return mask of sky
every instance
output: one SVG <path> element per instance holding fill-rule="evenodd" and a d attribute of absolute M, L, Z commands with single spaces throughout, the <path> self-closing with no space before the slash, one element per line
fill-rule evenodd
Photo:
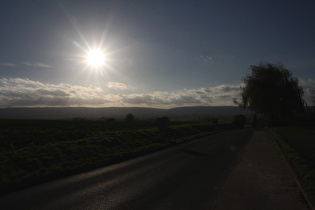
<path fill-rule="evenodd" d="M 309 96 L 315 89 L 315 1 L 311 0 L 204 0 L 92 0 L 1 0 L 0 8 L 0 107 L 143 107 L 168 108 L 186 106 L 220 106 L 233 105 L 233 98 L 238 98 L 244 77 L 250 74 L 250 66 L 260 62 L 281 63 L 299 79 L 299 83 L 304 89 L 306 102 L 310 103 Z M 105 64 L 99 68 L 92 68 L 86 61 L 87 52 L 94 49 L 100 49 L 105 54 Z"/>

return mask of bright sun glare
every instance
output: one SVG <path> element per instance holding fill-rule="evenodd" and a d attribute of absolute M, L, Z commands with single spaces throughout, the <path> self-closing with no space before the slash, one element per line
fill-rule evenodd
<path fill-rule="evenodd" d="M 87 52 L 87 61 L 88 65 L 94 68 L 98 68 L 102 67 L 105 63 L 105 56 L 103 52 L 101 50 L 97 49 L 94 49 Z"/>

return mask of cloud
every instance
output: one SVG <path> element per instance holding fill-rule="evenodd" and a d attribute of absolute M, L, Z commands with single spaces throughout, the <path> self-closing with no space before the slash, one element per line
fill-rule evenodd
<path fill-rule="evenodd" d="M 299 78 L 299 85 L 303 87 L 304 88 L 315 88 L 315 80 L 309 79 L 307 79 Z"/>
<path fill-rule="evenodd" d="M 108 82 L 107 85 L 108 88 L 118 90 L 123 90 L 127 89 L 127 86 L 125 84 L 117 82 Z"/>
<path fill-rule="evenodd" d="M 195 97 L 192 95 L 179 95 L 181 96 L 172 100 L 172 103 L 178 105 L 205 105 L 207 104 L 201 104 L 205 101 L 203 101 L 199 99 L 197 98 L 199 97 Z M 210 103 L 212 101 L 210 100 L 206 102 Z"/>
<path fill-rule="evenodd" d="M 13 63 L 4 62 L 6 63 L 0 63 L 1 67 L 2 66 L 15 67 L 17 65 Z"/>
<path fill-rule="evenodd" d="M 33 62 L 23 61 L 25 62 L 20 62 L 21 64 L 34 67 L 43 68 L 52 68 L 52 66 L 47 64 L 37 62 L 31 63 Z M 4 63 L 0 63 L 0 66 L 4 66 L 13 67 L 17 66 L 17 64 L 8 62 L 2 62 Z"/>
<path fill-rule="evenodd" d="M 148 94 L 133 94 L 129 95 L 125 95 L 122 100 L 124 103 L 129 104 L 135 105 L 136 104 L 140 104 L 138 105 L 143 104 L 141 105 L 151 104 L 151 105 L 155 104 L 152 96 Z"/>
<path fill-rule="evenodd" d="M 42 94 L 48 96 L 55 96 L 64 97 L 69 96 L 71 95 L 62 90 L 52 90 L 40 89 L 36 91 L 38 92 L 36 93 Z"/>
<path fill-rule="evenodd" d="M 178 91 L 171 92 L 163 91 L 165 92 L 156 91 L 151 93 L 141 94 L 131 94 L 123 96 L 123 103 L 128 104 L 134 105 L 138 104 L 143 105 L 157 107 L 170 107 L 185 106 L 189 106 L 224 105 L 233 105 L 232 101 L 234 97 L 239 97 L 240 93 L 240 89 L 239 86 L 231 85 L 219 85 L 221 86 L 214 87 L 194 89 L 185 89 Z"/>
<path fill-rule="evenodd" d="M 206 63 L 210 63 L 213 62 L 213 58 L 211 56 L 207 55 L 200 55 L 199 58 L 200 59 L 204 62 Z"/>
<path fill-rule="evenodd" d="M 218 86 L 214 88 L 216 91 L 220 91 L 225 93 L 236 92 L 237 92 L 241 89 L 239 88 L 241 87 L 237 86 L 222 85 Z"/>
<path fill-rule="evenodd" d="M 101 87 L 95 86 L 85 86 L 66 84 L 62 83 L 58 84 L 44 83 L 38 81 L 34 81 L 26 78 L 0 78 L 0 107 L 17 107 L 52 106 L 76 106 L 99 107 L 122 106 L 136 106 L 162 108 L 169 108 L 183 106 L 228 105 L 233 105 L 232 99 L 239 96 L 240 92 L 239 86 L 231 85 L 223 85 L 212 87 L 204 87 L 196 89 L 184 89 L 177 91 L 155 91 L 148 93 L 129 93 L 126 91 L 119 94 L 114 94 L 107 90 L 105 92 Z M 113 89 L 123 90 L 126 86 L 122 83 L 112 82 L 107 85 Z"/>
<path fill-rule="evenodd" d="M 311 79 L 307 79 L 299 78 L 299 85 L 303 88 L 304 92 L 304 98 L 306 102 L 308 105 L 312 105 L 313 104 L 312 99 L 312 98 L 315 94 L 315 80 Z"/>
<path fill-rule="evenodd" d="M 0 78 L 0 107 L 4 107 L 13 106 L 17 107 L 30 106 L 56 106 L 89 105 L 89 103 L 94 104 L 94 105 L 101 102 L 105 102 L 100 93 L 103 90 L 99 87 L 87 87 L 74 85 L 64 84 L 51 84 L 47 83 L 45 84 L 38 81 L 33 81 L 28 79 L 18 78 Z"/>
<path fill-rule="evenodd" d="M 36 63 L 29 62 L 25 61 L 27 62 L 22 62 L 20 63 L 28 66 L 43 68 L 51 68 L 53 67 L 47 64 L 35 62 Z"/>

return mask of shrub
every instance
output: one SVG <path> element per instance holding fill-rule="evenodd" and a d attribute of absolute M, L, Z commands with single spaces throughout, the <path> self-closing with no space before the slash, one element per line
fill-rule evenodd
<path fill-rule="evenodd" d="M 129 113 L 129 115 L 128 113 L 125 120 L 128 122 L 134 122 L 135 120 L 135 118 L 133 114 Z"/>

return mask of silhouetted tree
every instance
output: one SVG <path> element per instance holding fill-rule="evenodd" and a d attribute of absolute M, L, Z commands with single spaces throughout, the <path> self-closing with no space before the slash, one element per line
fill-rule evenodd
<path fill-rule="evenodd" d="M 125 120 L 128 122 L 132 122 L 135 121 L 135 118 L 133 114 L 129 113 L 129 115 L 128 113 Z"/>
<path fill-rule="evenodd" d="M 304 93 L 302 88 L 298 84 L 298 79 L 293 77 L 291 72 L 285 68 L 282 64 L 260 63 L 259 65 L 250 67 L 251 71 L 251 75 L 247 76 L 244 80 L 244 86 L 241 87 L 242 93 L 241 101 L 234 100 L 234 102 L 241 107 L 250 109 L 255 112 L 264 114 L 269 120 L 272 125 L 277 122 L 279 118 L 287 118 L 299 113 L 304 113 L 305 109 L 305 104 L 303 98 Z"/>
<path fill-rule="evenodd" d="M 311 92 L 311 98 L 312 106 L 315 107 L 315 92 L 313 89 Z"/>

